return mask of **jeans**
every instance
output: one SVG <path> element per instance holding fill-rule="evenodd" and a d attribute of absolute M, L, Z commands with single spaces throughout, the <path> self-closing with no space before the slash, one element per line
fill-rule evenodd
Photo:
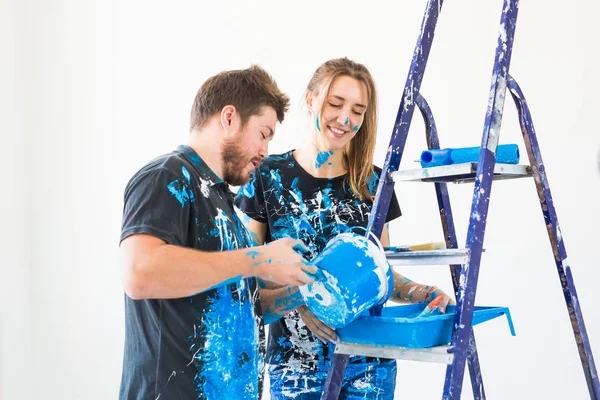
<path fill-rule="evenodd" d="M 392 360 L 381 363 L 359 364 L 348 364 L 344 377 L 339 398 L 341 400 L 356 400 L 360 399 L 379 400 L 393 400 L 396 380 L 396 361 Z M 278 365 L 270 365 L 269 369 L 271 400 L 320 400 L 327 377 L 327 370 L 294 370 L 288 366 Z"/>

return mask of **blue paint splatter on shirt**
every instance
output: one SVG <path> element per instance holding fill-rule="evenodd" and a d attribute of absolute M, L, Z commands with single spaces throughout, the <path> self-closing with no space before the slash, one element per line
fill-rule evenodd
<path fill-rule="evenodd" d="M 369 177 L 367 181 L 369 193 L 373 196 L 375 195 L 376 191 L 378 185 L 379 177 L 378 173 L 374 171 L 372 175 Z"/>
<path fill-rule="evenodd" d="M 237 293 L 226 286 L 218 287 L 213 296 L 209 298 L 210 304 L 204 315 L 204 332 L 195 331 L 190 340 L 194 341 L 202 336 L 204 343 L 201 363 L 215 366 L 213 368 L 201 368 L 194 378 L 197 392 L 207 399 L 253 399 L 258 398 L 259 365 L 261 361 L 257 352 L 258 344 L 258 335 L 248 335 L 247 332 L 256 332 L 252 302 L 245 295 L 245 280 L 239 280 Z M 191 352 L 197 348 L 191 345 Z"/>
<path fill-rule="evenodd" d="M 167 185 L 169 192 L 181 203 L 182 208 L 194 201 L 194 194 L 191 187 L 191 178 L 189 172 L 184 165 L 181 168 L 183 178 L 177 179 L 171 182 Z"/>
<path fill-rule="evenodd" d="M 241 189 L 243 195 L 249 198 L 250 198 L 254 197 L 255 193 L 255 187 L 254 183 L 255 179 L 256 179 L 254 174 L 252 174 L 249 184 L 244 185 Z"/>

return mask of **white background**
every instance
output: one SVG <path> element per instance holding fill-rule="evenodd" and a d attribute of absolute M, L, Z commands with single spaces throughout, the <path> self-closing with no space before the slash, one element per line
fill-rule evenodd
<path fill-rule="evenodd" d="M 299 106 L 303 90 L 315 68 L 329 58 L 347 56 L 368 65 L 379 89 L 380 119 L 376 164 L 382 164 L 423 14 L 426 0 L 397 1 L 209 2 L 183 1 L 1 0 L 0 5 L 0 131 L 1 135 L 0 228 L 0 399 L 115 399 L 118 393 L 123 345 L 124 315 L 117 257 L 123 189 L 130 176 L 150 159 L 186 141 L 190 107 L 199 85 L 212 74 L 257 63 L 270 71 L 294 104 L 269 149 L 276 154 L 300 145 L 304 131 Z M 591 340 L 600 361 L 600 322 L 595 294 L 598 278 L 598 199 L 600 195 L 598 113 L 600 106 L 597 18 L 600 6 L 592 1 L 523 0 L 518 19 L 511 72 L 523 88 L 531 108 Z M 498 319 L 475 328 L 487 395 L 493 399 L 585 399 L 588 395 L 533 181 L 525 180 L 494 183 L 476 303 L 510 306 L 518 336 L 511 338 L 505 320 Z M 433 110 L 443 146 L 478 146 L 483 125 L 502 1 L 448 0 L 444 5 L 422 89 Z M 396 188 L 404 216 L 392 225 L 392 242 L 400 245 L 442 239 L 433 185 L 404 183 Z M 444 366 L 401 361 L 398 371 L 397 399 L 434 399 L 442 397 Z M 465 241 L 472 186 L 450 188 L 460 241 Z M 415 114 L 402 168 L 410 168 L 425 145 L 421 116 Z M 447 267 L 402 268 L 409 277 L 450 289 Z M 524 152 L 514 105 L 507 97 L 501 143 L 518 142 Z M 470 386 L 466 377 L 464 398 L 470 398 Z"/>

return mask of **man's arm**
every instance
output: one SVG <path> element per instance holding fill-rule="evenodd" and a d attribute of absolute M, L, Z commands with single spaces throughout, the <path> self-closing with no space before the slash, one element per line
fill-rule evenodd
<path fill-rule="evenodd" d="M 205 252 L 167 244 L 162 240 L 146 234 L 135 234 L 124 239 L 121 243 L 120 253 L 122 262 L 122 278 L 126 293 L 133 299 L 166 298 L 177 298 L 191 296 L 231 281 L 253 276 L 276 282 L 283 285 L 301 285 L 314 281 L 306 273 L 314 274 L 317 268 L 308 264 L 293 248 L 304 247 L 301 241 L 292 239 L 282 239 L 265 246 L 222 252 Z"/>
<path fill-rule="evenodd" d="M 244 214 L 243 222 L 250 234 L 251 238 L 256 245 L 260 245 L 264 244 L 266 240 L 266 236 L 267 224 L 262 222 L 257 221 L 251 218 Z M 283 287 L 284 285 L 267 280 L 259 278 L 259 286 L 263 289 L 274 289 Z"/>

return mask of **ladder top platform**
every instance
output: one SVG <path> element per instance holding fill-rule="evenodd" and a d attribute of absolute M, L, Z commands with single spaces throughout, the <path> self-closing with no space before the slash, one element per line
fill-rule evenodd
<path fill-rule="evenodd" d="M 477 170 L 477 162 L 464 163 L 425 168 L 397 171 L 390 174 L 394 182 L 404 181 L 409 182 L 425 182 L 448 183 L 465 183 L 474 182 Z M 500 164 L 496 163 L 494 170 L 494 180 L 513 179 L 528 177 L 532 176 L 531 168 L 529 165 L 517 164 Z"/>
<path fill-rule="evenodd" d="M 442 249 L 440 250 L 410 251 L 400 252 L 386 251 L 385 254 L 390 265 L 395 266 L 422 265 L 458 265 L 467 264 L 470 254 L 470 249 Z"/>

